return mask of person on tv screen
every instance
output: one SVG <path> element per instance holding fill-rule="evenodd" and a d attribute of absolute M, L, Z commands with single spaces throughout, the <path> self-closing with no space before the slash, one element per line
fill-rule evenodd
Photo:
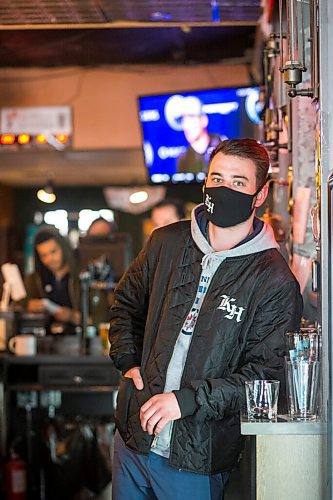
<path fill-rule="evenodd" d="M 180 173 L 192 173 L 207 172 L 207 168 L 209 161 L 210 154 L 220 141 L 226 139 L 225 135 L 222 137 L 216 134 L 209 133 L 207 129 L 208 125 L 208 116 L 203 112 L 201 100 L 194 96 L 189 96 L 183 98 L 180 104 L 179 115 L 185 137 L 189 144 L 187 150 L 179 156 L 177 163 L 177 171 Z"/>

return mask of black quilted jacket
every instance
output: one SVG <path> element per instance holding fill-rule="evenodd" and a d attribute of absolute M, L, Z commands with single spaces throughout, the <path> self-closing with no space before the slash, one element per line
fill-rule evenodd
<path fill-rule="evenodd" d="M 186 361 L 180 390 L 175 392 L 183 417 L 174 422 L 169 461 L 170 465 L 181 469 L 206 474 L 229 470 L 237 463 L 242 446 L 240 431 L 239 412 L 245 404 L 244 380 L 262 378 L 283 380 L 284 335 L 286 331 L 299 327 L 302 305 L 298 284 L 278 250 L 272 249 L 245 256 L 226 259 L 220 266 L 212 280 L 199 315 Z M 192 305 L 197 289 L 203 255 L 192 239 L 189 220 L 155 230 L 148 243 L 123 277 L 116 290 L 116 301 L 111 310 L 110 337 L 111 347 L 110 354 L 116 366 L 124 373 L 132 367 L 140 365 L 145 387 L 142 391 L 136 390 L 131 379 L 123 377 L 120 386 L 116 416 L 117 426 L 128 448 L 143 454 L 149 453 L 153 437 L 141 430 L 138 409 L 153 395 L 163 392 L 167 368 L 182 325 Z M 244 307 L 242 314 L 237 316 L 238 307 Z"/>

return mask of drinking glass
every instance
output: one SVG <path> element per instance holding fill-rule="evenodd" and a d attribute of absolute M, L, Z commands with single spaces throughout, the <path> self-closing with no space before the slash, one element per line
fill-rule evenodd
<path fill-rule="evenodd" d="M 267 420 L 276 420 L 277 416 L 277 407 L 280 382 L 276 380 L 253 380 L 245 382 L 247 410 L 248 418 L 251 420 L 256 420 L 260 419 Z"/>
<path fill-rule="evenodd" d="M 295 420 L 317 420 L 319 408 L 320 362 L 307 359 L 298 358 L 286 362 L 287 368 L 287 385 L 288 407 L 290 417 Z"/>

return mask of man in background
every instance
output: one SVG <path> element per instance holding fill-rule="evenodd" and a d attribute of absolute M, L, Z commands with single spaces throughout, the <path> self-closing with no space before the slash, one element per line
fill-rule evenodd
<path fill-rule="evenodd" d="M 87 231 L 87 236 L 108 236 L 114 233 L 117 229 L 116 224 L 113 222 L 108 221 L 102 217 L 99 217 L 92 222 Z"/>
<path fill-rule="evenodd" d="M 184 204 L 181 200 L 174 198 L 166 198 L 154 206 L 151 212 L 151 220 L 152 228 L 154 229 L 176 222 L 185 218 L 185 209 Z"/>
<path fill-rule="evenodd" d="M 218 135 L 209 133 L 207 129 L 208 125 L 208 116 L 203 112 L 201 100 L 194 96 L 189 96 L 182 99 L 180 112 L 182 125 L 185 137 L 189 144 L 188 148 L 184 153 L 179 156 L 177 163 L 177 172 L 182 173 L 192 173 L 207 172 L 210 154 L 220 141 L 227 138 Z"/>

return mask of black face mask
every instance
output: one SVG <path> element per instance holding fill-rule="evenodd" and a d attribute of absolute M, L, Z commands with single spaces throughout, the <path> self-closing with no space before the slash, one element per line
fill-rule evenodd
<path fill-rule="evenodd" d="M 203 201 L 207 219 L 217 226 L 224 228 L 235 226 L 249 219 L 254 210 L 253 203 L 254 199 L 262 188 L 262 186 L 252 195 L 237 191 L 224 186 L 218 187 L 205 187 L 203 192 L 204 194 Z"/>

